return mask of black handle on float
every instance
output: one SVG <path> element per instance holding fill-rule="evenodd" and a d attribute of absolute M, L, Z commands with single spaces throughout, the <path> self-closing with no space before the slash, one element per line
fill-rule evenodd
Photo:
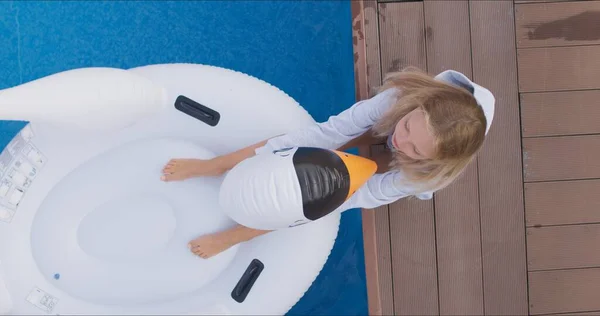
<path fill-rule="evenodd" d="M 264 268 L 264 264 L 257 259 L 253 259 L 242 276 L 233 290 L 231 294 L 232 298 L 239 303 L 242 303 L 246 298 L 258 277 L 259 277 Z"/>
<path fill-rule="evenodd" d="M 182 95 L 177 97 L 175 104 L 175 108 L 182 112 L 187 114 L 209 125 L 214 127 L 219 123 L 220 119 L 220 113 L 188 98 Z"/>

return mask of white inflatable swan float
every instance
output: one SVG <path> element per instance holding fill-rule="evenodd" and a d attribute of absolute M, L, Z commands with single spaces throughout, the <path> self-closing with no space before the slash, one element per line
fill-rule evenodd
<path fill-rule="evenodd" d="M 210 66 L 187 64 L 149 65 L 128 70 L 109 68 L 84 68 L 59 73 L 0 92 L 0 119 L 30 121 L 0 155 L 0 314 L 208 314 L 283 315 L 296 303 L 310 286 L 326 262 L 337 235 L 340 215 L 332 210 L 374 172 L 374 164 L 363 164 L 364 175 L 351 175 L 338 191 L 337 202 L 322 214 L 308 213 L 296 204 L 306 197 L 289 166 L 311 154 L 309 150 L 296 148 L 277 153 L 279 157 L 296 157 L 283 163 L 272 157 L 251 159 L 225 177 L 207 177 L 167 183 L 159 180 L 160 169 L 172 157 L 212 158 L 312 123 L 314 119 L 290 97 L 267 83 L 241 73 Z M 250 227 L 278 228 L 307 224 L 276 231 L 236 246 L 208 260 L 194 256 L 186 246 L 188 241 L 200 235 L 216 232 L 235 225 L 233 219 Z M 356 163 L 350 154 L 320 152 L 349 166 Z M 267 160 L 272 170 L 258 177 L 253 170 Z M 257 189 L 246 189 L 251 183 L 277 191 L 275 197 Z M 281 216 L 273 213 L 288 207 L 295 211 Z M 242 210 L 237 212 L 223 210 L 223 204 Z M 293 178 L 290 190 L 285 182 Z"/>

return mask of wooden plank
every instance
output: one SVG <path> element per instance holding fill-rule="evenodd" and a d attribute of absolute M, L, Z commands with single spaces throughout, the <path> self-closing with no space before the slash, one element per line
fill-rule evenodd
<path fill-rule="evenodd" d="M 394 315 L 434 315 L 439 314 L 438 305 L 437 274 L 435 248 L 435 233 L 433 207 L 431 201 L 421 201 L 415 198 L 408 198 L 401 202 L 393 203 L 390 207 L 390 230 L 392 241 L 392 258 L 394 285 L 395 311 Z"/>
<path fill-rule="evenodd" d="M 380 254 L 377 241 L 378 230 L 375 215 L 377 213 L 384 213 L 388 214 L 389 206 L 383 206 L 383 207 L 372 209 L 363 209 L 361 213 L 362 217 L 363 240 L 365 261 L 365 267 L 367 294 L 369 315 L 380 315 L 384 314 L 382 311 L 380 283 L 379 266 L 381 260 L 390 258 L 384 254 Z M 387 239 L 389 240 L 389 235 Z"/>
<path fill-rule="evenodd" d="M 531 308 L 531 314 L 539 314 L 562 313 L 579 312 L 600 310 L 600 300 L 598 300 L 598 293 L 600 293 L 600 268 L 591 268 L 589 269 L 559 270 L 547 271 L 529 272 L 529 279 L 530 296 Z"/>
<path fill-rule="evenodd" d="M 521 92 L 559 91 L 572 90 L 600 89 L 600 48 L 600 44 L 596 46 L 556 47 L 548 48 L 541 48 L 519 49 L 518 54 L 519 80 L 519 88 Z"/>
<path fill-rule="evenodd" d="M 374 251 L 369 250 L 369 255 L 373 256 L 375 266 L 369 268 L 371 271 L 375 270 L 377 274 L 368 276 L 371 278 L 375 277 L 374 281 L 369 279 L 367 284 L 372 283 L 369 291 L 374 291 L 369 294 L 369 315 L 392 315 L 394 312 L 394 297 L 393 293 L 394 289 L 393 279 L 392 262 L 389 206 L 385 205 L 371 210 L 365 210 L 365 212 L 371 212 L 370 216 L 362 217 L 366 222 L 367 227 L 372 227 L 367 232 L 371 234 L 373 240 L 368 248 Z M 385 150 L 383 145 L 376 145 L 371 147 L 371 158 L 381 154 Z"/>
<path fill-rule="evenodd" d="M 362 209 L 362 216 L 365 260 L 365 270 L 367 281 L 369 315 L 381 315 L 392 314 L 394 309 L 389 226 L 389 206 L 385 205 L 374 209 Z M 360 63 L 355 74 L 359 81 L 357 88 L 357 99 L 365 99 L 372 96 L 373 87 L 381 84 L 380 59 L 377 4 L 372 1 L 356 1 L 351 3 L 354 18 L 353 26 L 357 39 L 356 43 L 358 55 L 355 59 L 355 63 Z M 371 148 L 360 148 L 359 152 L 363 155 L 373 156 L 382 150 L 382 145 Z"/>
<path fill-rule="evenodd" d="M 381 3 L 385 3 L 402 2 L 421 2 L 424 0 L 375 0 Z M 366 0 L 369 1 L 371 0 Z"/>
<path fill-rule="evenodd" d="M 545 93 L 526 93 L 521 95 L 521 107 L 522 129 L 524 137 L 572 135 L 600 133 L 600 106 L 598 106 L 598 100 L 600 100 L 600 90 L 587 90 L 585 91 L 551 92 Z"/>
<path fill-rule="evenodd" d="M 516 22 L 517 44 L 518 48 L 532 47 L 568 46 L 600 44 L 600 1 L 578 1 L 574 2 L 563 2 L 528 4 L 520 4 L 516 6 Z"/>
<path fill-rule="evenodd" d="M 515 0 L 513 1 L 517 4 L 532 3 L 546 3 L 561 2 L 574 1 L 572 0 Z M 587 0 L 583 0 L 581 1 L 585 1 Z"/>
<path fill-rule="evenodd" d="M 553 226 L 554 227 L 531 228 L 527 228 L 528 271 L 542 270 L 561 269 L 595 267 L 600 267 L 600 252 L 596 251 L 600 242 L 600 224 L 591 224 L 589 225 Z"/>
<path fill-rule="evenodd" d="M 393 315 L 425 315 L 438 314 L 438 298 L 434 216 L 432 201 L 423 201 L 413 198 L 406 198 L 390 205 L 390 225 L 395 308 Z M 425 70 L 426 64 L 424 35 L 423 2 L 379 4 L 380 12 L 380 34 L 382 68 L 384 72 L 395 71 L 407 66 L 415 66 Z"/>
<path fill-rule="evenodd" d="M 526 258 L 521 150 L 515 38 L 513 7 L 513 1 L 470 1 L 471 32 L 473 55 L 473 77 L 475 81 L 491 90 L 496 98 L 495 119 L 478 159 L 483 272 L 484 308 L 485 314 L 496 315 L 522 315 L 528 313 Z"/>
<path fill-rule="evenodd" d="M 379 26 L 379 11 L 378 6 L 374 1 L 366 0 L 364 2 L 365 36 L 366 40 L 365 41 L 367 56 L 367 79 L 369 90 L 369 96 L 373 96 L 375 93 L 374 88 L 380 86 L 382 82 L 381 62 L 380 64 L 381 56 Z"/>
<path fill-rule="evenodd" d="M 380 314 L 376 309 L 377 305 L 374 306 L 372 315 L 392 315 L 394 310 L 394 299 L 393 290 L 394 288 L 392 271 L 392 257 L 390 235 L 390 228 L 389 205 L 379 207 L 374 210 L 374 218 L 375 228 L 377 231 L 376 237 L 377 251 L 377 264 L 379 291 L 379 302 L 377 303 L 381 312 Z"/>
<path fill-rule="evenodd" d="M 436 194 L 435 199 L 435 214 L 437 246 L 439 295 L 440 315 L 483 315 L 483 294 L 481 256 L 481 237 L 480 233 L 477 165 L 475 161 L 466 171 L 464 175 L 452 185 Z M 424 6 L 428 71 L 435 74 L 448 69 L 454 69 L 472 77 L 469 17 L 469 3 L 465 1 L 448 1 L 426 0 Z"/>
<path fill-rule="evenodd" d="M 580 312 L 568 313 L 550 314 L 546 314 L 549 316 L 551 315 L 554 316 L 600 316 L 600 311 L 588 311 L 584 312 Z"/>
<path fill-rule="evenodd" d="M 354 1 L 350 3 L 351 7 L 352 19 L 353 52 L 354 59 L 355 91 L 356 100 L 362 100 L 370 97 L 368 91 L 369 89 L 366 66 L 367 68 L 367 57 L 365 33 L 364 2 L 362 1 Z"/>
<path fill-rule="evenodd" d="M 584 136 L 549 137 L 545 138 L 528 138 L 523 140 L 523 153 L 525 181 L 529 182 L 536 181 L 545 181 L 568 180 L 600 178 L 600 159 L 598 159 L 600 152 L 600 135 L 588 135 Z"/>
<path fill-rule="evenodd" d="M 380 12 L 380 25 L 381 65 L 382 73 L 397 71 L 408 66 L 415 66 L 425 70 L 426 64 L 426 60 L 423 17 L 423 2 L 410 2 L 408 3 L 383 3 L 379 4 Z"/>
<path fill-rule="evenodd" d="M 580 224 L 585 223 L 600 223 L 600 200 L 597 195 L 600 191 L 600 180 L 583 180 L 581 181 L 571 181 L 528 183 L 525 186 L 525 196 L 526 222 L 529 227 L 537 225 L 543 226 L 550 225 Z"/>

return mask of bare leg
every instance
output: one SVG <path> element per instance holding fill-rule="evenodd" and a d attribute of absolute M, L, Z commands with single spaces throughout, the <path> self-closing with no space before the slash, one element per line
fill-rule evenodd
<path fill-rule="evenodd" d="M 161 181 L 178 181 L 186 179 L 203 175 L 206 164 L 207 166 L 207 161 L 199 159 L 171 159 L 164 167 L 162 171 L 164 173 L 161 177 Z"/>
<path fill-rule="evenodd" d="M 202 159 L 187 159 L 183 158 L 179 159 L 172 159 L 163 167 L 161 179 L 163 181 L 179 181 L 194 177 L 207 176 L 217 176 L 222 174 L 229 170 L 243 160 L 252 156 L 255 154 L 255 149 L 260 147 L 267 143 L 265 140 L 231 153 L 211 159 L 206 160 Z"/>
<path fill-rule="evenodd" d="M 266 230 L 258 230 L 239 225 L 238 225 L 230 229 L 220 232 L 201 236 L 189 242 L 188 246 L 193 253 L 205 259 L 209 258 L 226 250 L 239 243 L 247 241 L 270 232 Z"/>

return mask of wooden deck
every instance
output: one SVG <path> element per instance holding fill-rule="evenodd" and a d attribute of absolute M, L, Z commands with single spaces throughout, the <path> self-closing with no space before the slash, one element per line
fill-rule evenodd
<path fill-rule="evenodd" d="M 386 72 L 412 65 L 436 74 L 449 68 L 460 71 L 492 91 L 497 99 L 494 123 L 478 159 L 458 182 L 436 194 L 432 202 L 408 199 L 374 210 L 362 210 L 370 315 L 509 315 L 578 313 L 600 316 L 600 1 L 525 0 L 505 1 L 458 0 L 390 1 L 352 1 L 357 99 L 370 98 Z M 382 149 L 380 145 L 360 150 L 365 156 Z"/>

